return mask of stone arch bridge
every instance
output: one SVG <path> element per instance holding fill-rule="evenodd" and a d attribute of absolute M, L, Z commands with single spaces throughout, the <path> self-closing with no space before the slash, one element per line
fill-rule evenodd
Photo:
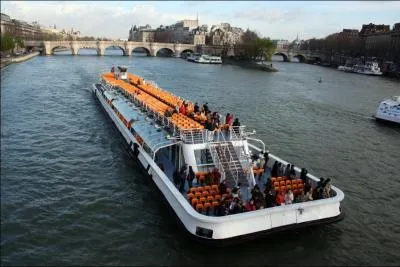
<path fill-rule="evenodd" d="M 173 56 L 178 57 L 180 56 L 182 52 L 188 51 L 195 52 L 196 50 L 196 46 L 192 44 L 166 43 L 135 42 L 129 41 L 25 41 L 25 46 L 28 48 L 33 48 L 35 47 L 41 49 L 43 55 L 52 55 L 55 48 L 65 48 L 71 50 L 73 55 L 78 55 L 79 49 L 86 48 L 94 49 L 97 51 L 97 55 L 103 56 L 106 48 L 114 46 L 114 47 L 118 47 L 123 51 L 123 55 L 130 56 L 133 50 L 140 48 L 144 49 L 149 56 L 156 56 L 161 49 L 165 49 L 171 51 Z"/>
<path fill-rule="evenodd" d="M 320 53 L 312 52 L 308 50 L 285 49 L 276 49 L 274 55 L 280 55 L 282 56 L 284 61 L 286 62 L 290 62 L 292 58 L 298 58 L 300 62 L 317 61 L 322 61 L 327 58 L 324 54 Z"/>

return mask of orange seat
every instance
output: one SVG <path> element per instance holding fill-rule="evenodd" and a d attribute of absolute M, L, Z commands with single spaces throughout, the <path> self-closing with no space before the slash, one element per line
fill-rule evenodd
<path fill-rule="evenodd" d="M 201 175 L 198 180 L 200 182 L 205 180 L 205 176 L 203 175 Z"/>
<path fill-rule="evenodd" d="M 207 197 L 209 194 L 209 192 L 207 191 L 203 191 L 202 194 L 203 197 Z"/>
<path fill-rule="evenodd" d="M 277 187 L 279 186 L 279 182 L 274 182 L 274 186 Z"/>
<path fill-rule="evenodd" d="M 292 183 L 292 181 L 290 180 L 286 180 L 286 185 L 291 185 Z"/>
<path fill-rule="evenodd" d="M 214 198 L 216 201 L 220 201 L 221 199 L 221 195 L 215 195 Z"/>
<path fill-rule="evenodd" d="M 285 181 L 280 181 L 280 186 L 285 186 L 286 185 Z"/>
<path fill-rule="evenodd" d="M 190 187 L 190 191 L 193 195 L 194 194 L 197 192 L 197 188 L 193 187 L 191 189 Z"/>
<path fill-rule="evenodd" d="M 203 208 L 203 204 L 200 203 L 196 205 L 196 211 L 201 212 L 202 212 Z"/>
<path fill-rule="evenodd" d="M 212 185 L 211 188 L 216 191 L 217 191 L 218 193 L 219 189 L 218 185 Z"/>
<path fill-rule="evenodd" d="M 218 206 L 219 206 L 219 202 L 217 201 L 213 201 L 212 203 L 212 207 L 214 207 L 214 208 Z"/>
<path fill-rule="evenodd" d="M 295 189 L 297 189 L 297 184 L 293 184 L 292 187 L 293 191 Z"/>
<path fill-rule="evenodd" d="M 197 198 L 193 198 L 191 202 L 191 203 L 194 208 L 197 203 L 198 205 L 199 200 Z"/>
<path fill-rule="evenodd" d="M 214 201 L 214 197 L 212 196 L 208 196 L 207 199 L 207 201 L 211 201 L 210 202 Z"/>
<path fill-rule="evenodd" d="M 299 194 L 301 192 L 297 189 L 294 189 L 293 192 L 295 195 Z"/>
<path fill-rule="evenodd" d="M 202 192 L 204 189 L 204 188 L 200 186 L 199 188 L 198 186 L 198 192 Z"/>
<path fill-rule="evenodd" d="M 196 192 L 195 195 L 198 199 L 199 198 L 202 196 L 202 193 L 198 192 Z"/>
<path fill-rule="evenodd" d="M 291 189 L 291 185 L 286 185 L 286 189 L 288 190 Z"/>
<path fill-rule="evenodd" d="M 208 202 L 204 204 L 204 209 L 210 208 L 211 207 L 211 203 Z"/>
<path fill-rule="evenodd" d="M 286 191 L 286 186 L 281 186 L 280 189 L 282 191 Z"/>
<path fill-rule="evenodd" d="M 278 192 L 279 191 L 279 187 L 275 187 L 274 190 Z"/>
<path fill-rule="evenodd" d="M 211 192 L 210 190 L 210 195 L 214 196 L 215 195 L 218 193 L 217 191 L 213 190 Z"/>
<path fill-rule="evenodd" d="M 211 187 L 210 186 L 206 186 L 205 185 L 204 190 L 210 191 Z"/>
<path fill-rule="evenodd" d="M 304 184 L 302 183 L 300 183 L 297 185 L 298 189 L 303 189 L 304 188 Z"/>
<path fill-rule="evenodd" d="M 277 178 L 276 177 L 272 177 L 271 180 L 273 183 L 277 181 Z"/>
<path fill-rule="evenodd" d="M 279 182 L 284 180 L 284 178 L 282 177 L 277 177 L 277 181 L 279 181 Z"/>
<path fill-rule="evenodd" d="M 188 195 L 187 193 L 187 197 L 189 201 L 195 197 L 193 193 L 189 193 Z"/>
<path fill-rule="evenodd" d="M 206 198 L 205 197 L 201 197 L 199 201 L 202 203 L 205 203 L 206 202 Z"/>

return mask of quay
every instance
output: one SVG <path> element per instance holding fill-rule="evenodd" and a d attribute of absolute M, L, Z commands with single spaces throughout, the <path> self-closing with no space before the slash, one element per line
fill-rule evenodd
<path fill-rule="evenodd" d="M 33 52 L 25 55 L 13 57 L 5 58 L 2 57 L 1 60 L 1 69 L 2 69 L 11 64 L 14 63 L 22 62 L 30 59 L 39 55 L 40 55 L 40 52 Z"/>

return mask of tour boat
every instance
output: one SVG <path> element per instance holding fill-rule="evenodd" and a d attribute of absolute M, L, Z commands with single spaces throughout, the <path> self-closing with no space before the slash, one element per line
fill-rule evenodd
<path fill-rule="evenodd" d="M 221 57 L 217 56 L 211 56 L 203 54 L 203 55 L 198 56 L 192 61 L 196 63 L 209 64 L 222 64 L 222 62 Z"/>
<path fill-rule="evenodd" d="M 347 72 L 351 72 L 353 71 L 353 67 L 345 65 L 344 66 L 342 65 L 337 68 L 337 69 L 341 71 Z"/>
<path fill-rule="evenodd" d="M 231 201 L 237 189 L 240 188 L 240 198 L 244 204 L 249 202 L 252 195 L 252 190 L 257 184 L 262 191 L 266 178 L 276 191 L 293 190 L 294 196 L 301 194 L 306 186 L 304 180 L 314 188 L 321 179 L 307 173 L 303 180 L 298 178 L 301 170 L 295 166 L 296 178 L 288 179 L 284 177 L 269 177 L 269 170 L 275 161 L 287 164 L 289 163 L 270 153 L 266 171 L 258 164 L 267 150 L 263 141 L 252 137 L 254 132 L 246 131 L 246 127 L 225 125 L 219 129 L 212 131 L 205 129 L 202 116 L 193 115 L 194 104 L 186 100 L 189 115 L 173 111 L 185 100 L 136 75 L 129 73 L 125 70 L 122 74 L 104 73 L 100 75 L 100 82 L 93 85 L 92 91 L 106 113 L 120 133 L 133 159 L 139 162 L 145 172 L 144 177 L 135 179 L 149 179 L 153 181 L 157 189 L 180 224 L 190 237 L 209 244 L 220 245 L 231 244 L 277 232 L 339 221 L 345 217 L 341 205 L 345 194 L 337 187 L 330 185 L 330 193 L 327 198 L 265 208 L 259 205 L 259 209 L 233 214 L 227 213 L 223 216 L 215 216 L 228 211 L 222 205 L 236 204 Z M 176 186 L 174 171 L 181 169 L 187 170 L 188 166 L 192 167 L 196 177 L 190 188 L 187 181 L 181 189 Z M 225 183 L 227 188 L 226 192 L 219 183 Z"/>
<path fill-rule="evenodd" d="M 381 102 L 380 103 L 376 111 L 375 118 L 379 121 L 388 122 L 398 124 L 400 124 L 400 96 L 394 96 Z"/>
<path fill-rule="evenodd" d="M 383 74 L 381 71 L 379 66 L 377 62 L 366 62 L 364 65 L 360 64 L 358 64 L 354 65 L 352 71 L 356 73 L 368 75 L 375 75 L 379 76 Z"/>

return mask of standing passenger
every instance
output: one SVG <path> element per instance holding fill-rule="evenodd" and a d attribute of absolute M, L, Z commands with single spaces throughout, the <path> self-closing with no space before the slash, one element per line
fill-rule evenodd
<path fill-rule="evenodd" d="M 195 174 L 192 168 L 192 166 L 189 166 L 189 170 L 187 178 L 189 186 L 190 189 L 192 186 L 193 181 L 195 177 Z"/>

